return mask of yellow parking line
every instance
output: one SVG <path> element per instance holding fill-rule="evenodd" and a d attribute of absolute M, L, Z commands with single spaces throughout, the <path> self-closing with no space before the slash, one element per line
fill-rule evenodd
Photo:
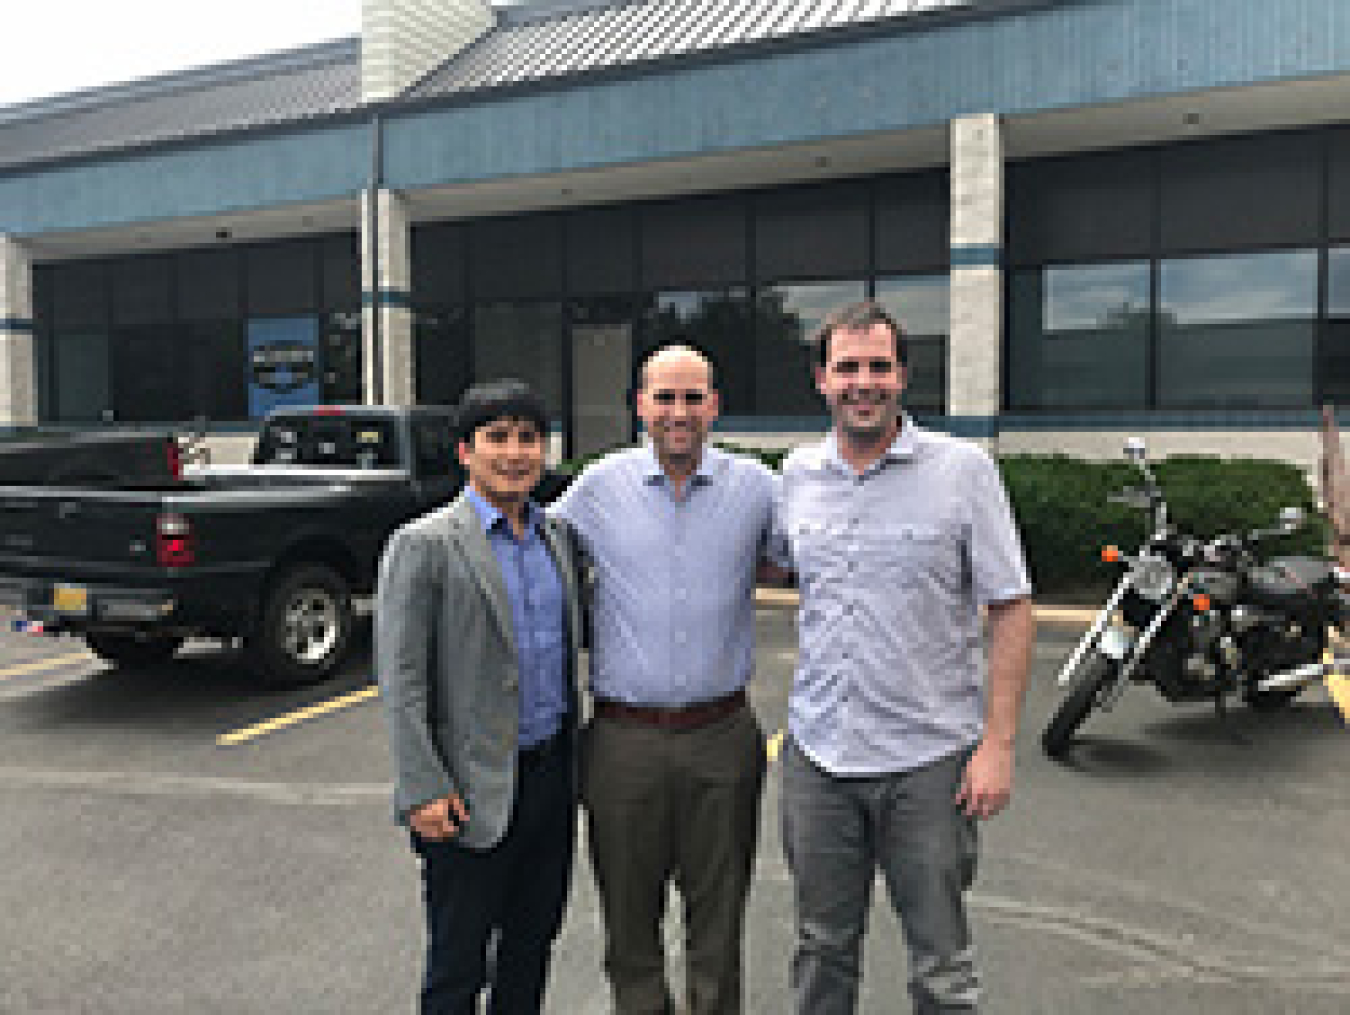
<path fill-rule="evenodd" d="M 56 656 L 46 657 L 37 660 L 0 669 L 0 681 L 29 673 L 58 668 L 78 661 L 93 662 L 95 658 L 86 652 L 74 652 Z"/>
<path fill-rule="evenodd" d="M 775 762 L 781 750 L 785 736 L 784 731 L 780 730 L 772 735 L 767 742 L 766 747 L 767 756 L 770 763 Z"/>
<path fill-rule="evenodd" d="M 234 746 L 296 725 L 309 719 L 347 708 L 379 696 L 379 687 L 373 685 L 363 689 L 280 716 L 218 737 L 217 746 Z"/>

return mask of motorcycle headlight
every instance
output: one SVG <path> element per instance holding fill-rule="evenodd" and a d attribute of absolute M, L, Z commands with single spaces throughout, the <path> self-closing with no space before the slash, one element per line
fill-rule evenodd
<path fill-rule="evenodd" d="M 1142 556 L 1132 566 L 1132 583 L 1135 590 L 1142 597 L 1156 602 L 1165 598 L 1173 589 L 1176 579 L 1176 571 L 1172 564 L 1164 558 L 1155 556 Z"/>

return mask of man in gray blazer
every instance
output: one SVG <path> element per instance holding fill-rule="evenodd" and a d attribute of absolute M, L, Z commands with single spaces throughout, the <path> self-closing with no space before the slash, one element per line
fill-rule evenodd
<path fill-rule="evenodd" d="M 570 881 L 576 816 L 574 742 L 579 708 L 576 657 L 581 625 L 573 550 L 563 527 L 547 519 L 528 496 L 542 474 L 547 421 L 541 401 L 521 382 L 505 381 L 475 386 L 460 405 L 458 457 L 469 479 L 464 492 L 449 505 L 404 525 L 391 538 L 381 563 L 376 606 L 376 665 L 397 773 L 396 809 L 421 860 L 429 945 L 420 1008 L 423 1015 L 473 1015 L 485 989 L 490 1015 L 534 1015 L 540 1011 L 552 945 L 560 927 Z"/>

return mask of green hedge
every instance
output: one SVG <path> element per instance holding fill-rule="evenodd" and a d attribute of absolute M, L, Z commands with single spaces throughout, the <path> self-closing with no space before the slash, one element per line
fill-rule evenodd
<path fill-rule="evenodd" d="M 1143 539 L 1148 513 L 1108 501 L 1110 495 L 1140 483 L 1140 474 L 1126 461 L 1095 462 L 1058 455 L 1012 455 L 1001 457 L 999 464 L 1018 520 L 1034 582 L 1039 594 L 1094 593 L 1113 582 L 1115 570 L 1100 561 L 1100 548 L 1111 543 L 1132 551 Z M 1271 553 L 1323 553 L 1328 541 L 1325 520 L 1316 513 L 1315 497 L 1301 468 L 1281 461 L 1190 456 L 1177 456 L 1152 464 L 1168 500 L 1173 522 L 1184 531 L 1205 538 L 1221 533 L 1273 527 L 1283 506 L 1304 507 L 1312 521 L 1301 532 L 1265 543 Z M 786 449 L 752 449 L 722 444 L 729 449 L 757 456 L 772 468 L 780 468 Z M 593 458 L 563 463 L 559 471 L 571 475 Z"/>
<path fill-rule="evenodd" d="M 999 463 L 1016 513 L 1037 590 L 1053 594 L 1109 585 L 1116 571 L 1100 562 L 1099 548 L 1110 543 L 1131 551 L 1143 540 L 1148 513 L 1108 501 L 1108 497 L 1125 487 L 1139 485 L 1140 474 L 1125 462 L 1090 462 L 1062 456 L 1013 455 L 1002 458 Z M 1154 464 L 1155 472 L 1167 498 L 1172 522 L 1185 532 L 1204 538 L 1223 532 L 1241 532 L 1274 526 L 1282 506 L 1299 506 L 1309 513 L 1310 524 L 1292 536 L 1269 540 L 1264 546 L 1271 553 L 1322 553 L 1326 545 L 1325 521 L 1316 514 L 1314 495 L 1301 468 L 1285 462 L 1178 455 Z"/>

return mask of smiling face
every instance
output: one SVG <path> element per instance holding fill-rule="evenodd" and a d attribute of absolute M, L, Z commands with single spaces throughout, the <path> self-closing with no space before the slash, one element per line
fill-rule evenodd
<path fill-rule="evenodd" d="M 683 469 L 697 463 L 709 430 L 718 413 L 718 396 L 711 383 L 711 367 L 705 358 L 692 349 L 672 348 L 658 353 L 646 364 L 637 398 L 637 413 L 649 434 L 658 459 L 665 465 Z"/>
<path fill-rule="evenodd" d="M 853 444 L 872 445 L 893 439 L 896 431 L 901 397 L 905 382 L 904 369 L 897 358 L 897 338 L 886 323 L 874 322 L 866 327 L 857 329 L 837 328 L 829 335 L 825 363 L 815 369 L 816 386 L 829 405 L 835 426 L 843 439 Z"/>
<path fill-rule="evenodd" d="M 544 436 L 533 421 L 504 418 L 488 422 L 478 427 L 457 446 L 458 459 L 468 475 L 468 481 L 481 496 L 496 508 L 507 513 L 524 502 L 541 478 L 544 462 Z"/>

